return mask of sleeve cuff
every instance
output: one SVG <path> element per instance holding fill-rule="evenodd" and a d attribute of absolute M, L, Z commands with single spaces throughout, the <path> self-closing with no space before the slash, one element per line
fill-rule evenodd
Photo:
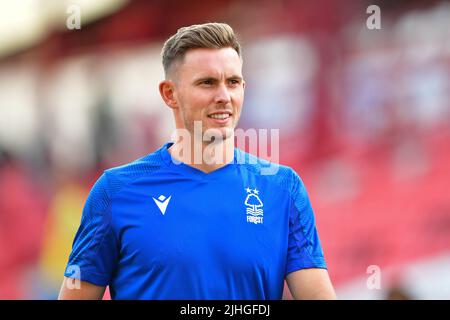
<path fill-rule="evenodd" d="M 87 271 L 82 271 L 78 274 L 74 274 L 73 272 L 66 271 L 64 274 L 65 277 L 75 279 L 79 279 L 79 280 L 88 282 L 95 285 L 102 286 L 107 286 L 109 285 L 109 281 L 108 277 L 95 273 Z"/>
<path fill-rule="evenodd" d="M 287 275 L 292 272 L 299 270 L 304 269 L 314 268 L 327 269 L 327 266 L 324 258 L 322 257 L 311 257 L 308 262 L 300 259 L 294 260 L 289 263 L 288 264 L 286 270 L 286 275 Z"/>

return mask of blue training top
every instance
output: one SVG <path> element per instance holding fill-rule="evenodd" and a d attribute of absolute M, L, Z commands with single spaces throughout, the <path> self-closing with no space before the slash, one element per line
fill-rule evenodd
<path fill-rule="evenodd" d="M 74 240 L 65 276 L 78 279 L 102 286 L 110 285 L 111 299 L 282 299 L 284 279 L 288 273 L 305 268 L 327 268 L 315 224 L 314 214 L 305 187 L 300 178 L 291 168 L 279 165 L 276 174 L 262 174 L 262 169 L 271 164 L 235 148 L 233 162 L 208 174 L 182 163 L 173 160 L 168 150 L 172 143 L 167 143 L 155 152 L 129 164 L 105 171 L 93 187 L 85 204 L 80 226 Z"/>

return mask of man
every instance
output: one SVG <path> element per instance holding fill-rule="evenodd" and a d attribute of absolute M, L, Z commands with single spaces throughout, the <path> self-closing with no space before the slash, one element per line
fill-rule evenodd
<path fill-rule="evenodd" d="M 105 171 L 93 188 L 86 202 L 80 227 L 76 235 L 59 299 L 101 299 L 108 284 L 112 299 L 281 299 L 285 278 L 294 299 L 335 299 L 335 294 L 329 278 L 310 203 L 304 186 L 298 175 L 288 167 L 280 166 L 275 174 L 261 174 L 264 162 L 234 147 L 234 133 L 242 109 L 245 83 L 242 76 L 241 48 L 230 26 L 216 22 L 182 28 L 165 43 L 162 56 L 166 79 L 159 84 L 160 93 L 165 103 L 172 109 L 178 134 L 174 143 L 167 143 L 155 152 L 132 163 Z M 79 288 L 73 286 L 73 278 L 80 280 Z"/>

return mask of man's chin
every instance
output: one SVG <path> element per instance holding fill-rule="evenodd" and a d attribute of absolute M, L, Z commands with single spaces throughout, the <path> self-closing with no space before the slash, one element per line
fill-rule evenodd
<path fill-rule="evenodd" d="M 203 134 L 203 140 L 206 141 L 212 141 L 216 143 L 229 139 L 234 137 L 234 128 L 230 127 L 222 127 L 220 128 L 208 128 Z"/>

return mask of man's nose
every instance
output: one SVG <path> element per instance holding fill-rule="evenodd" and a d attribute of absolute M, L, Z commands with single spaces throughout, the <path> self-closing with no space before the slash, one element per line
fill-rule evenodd
<path fill-rule="evenodd" d="M 215 99 L 215 102 L 218 104 L 226 104 L 230 102 L 231 98 L 230 93 L 228 87 L 224 84 L 220 84 L 217 88 Z"/>

